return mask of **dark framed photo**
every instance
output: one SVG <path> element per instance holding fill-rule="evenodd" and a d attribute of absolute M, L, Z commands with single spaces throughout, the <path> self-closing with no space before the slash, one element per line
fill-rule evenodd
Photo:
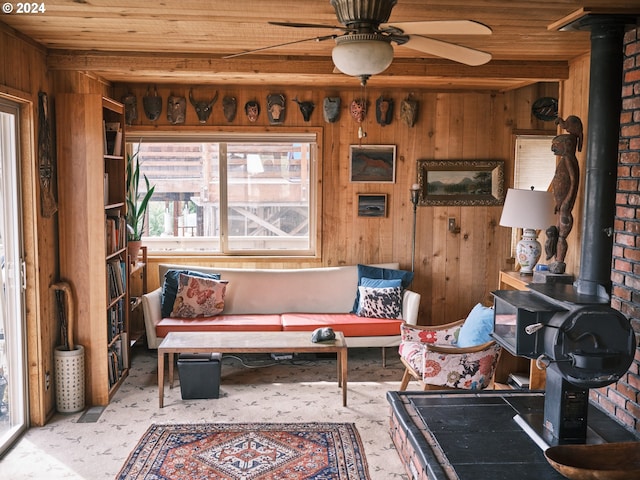
<path fill-rule="evenodd" d="M 387 194 L 358 194 L 358 216 L 363 217 L 386 217 L 387 213 Z"/>
<path fill-rule="evenodd" d="M 418 160 L 419 205 L 426 206 L 452 205 L 457 206 L 483 206 L 502 205 L 504 201 L 504 161 L 477 161 L 449 160 L 445 161 L 429 160 Z"/>
<path fill-rule="evenodd" d="M 396 157 L 396 145 L 368 145 L 364 146 L 350 145 L 350 182 L 395 183 Z"/>

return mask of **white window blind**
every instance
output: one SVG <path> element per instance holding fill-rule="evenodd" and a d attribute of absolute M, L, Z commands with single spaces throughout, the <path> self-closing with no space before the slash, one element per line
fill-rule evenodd
<path fill-rule="evenodd" d="M 556 164 L 556 157 L 551 150 L 551 144 L 554 136 L 546 135 L 516 135 L 516 143 L 514 175 L 514 188 L 521 189 L 528 189 L 533 186 L 535 190 L 547 191 L 554 175 Z"/>

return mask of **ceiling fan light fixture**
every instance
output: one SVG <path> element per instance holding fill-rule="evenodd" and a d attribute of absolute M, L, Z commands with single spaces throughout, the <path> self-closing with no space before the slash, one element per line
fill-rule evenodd
<path fill-rule="evenodd" d="M 332 54 L 332 58 L 335 66 L 343 73 L 347 75 L 359 77 L 369 77 L 380 73 L 387 69 L 391 64 L 393 60 L 394 52 L 389 40 L 381 35 L 375 34 L 353 34 L 343 36 L 336 38 L 336 45 L 333 49 Z"/>
<path fill-rule="evenodd" d="M 376 26 L 387 21 L 393 8 L 398 0 L 330 0 L 331 5 L 334 7 L 338 20 L 344 25 L 348 26 L 363 25 Z"/>

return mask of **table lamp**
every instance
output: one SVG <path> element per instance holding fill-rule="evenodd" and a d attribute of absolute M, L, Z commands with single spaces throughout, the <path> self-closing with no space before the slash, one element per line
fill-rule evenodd
<path fill-rule="evenodd" d="M 532 186 L 531 190 L 521 189 L 508 189 L 506 196 L 502 213 L 499 224 L 503 226 L 523 229 L 522 239 L 518 243 L 516 247 L 516 259 L 521 268 L 520 271 L 521 275 L 531 275 L 541 255 L 542 248 L 537 239 L 537 230 L 544 229 L 556 224 L 556 218 L 554 212 L 554 200 L 552 192 L 542 191 L 535 191 Z"/>

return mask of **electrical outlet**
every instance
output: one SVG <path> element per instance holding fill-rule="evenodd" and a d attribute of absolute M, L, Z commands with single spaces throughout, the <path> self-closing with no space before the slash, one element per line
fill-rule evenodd
<path fill-rule="evenodd" d="M 48 391 L 51 385 L 50 384 L 51 380 L 50 377 L 50 373 L 48 370 L 45 374 L 45 390 Z"/>

